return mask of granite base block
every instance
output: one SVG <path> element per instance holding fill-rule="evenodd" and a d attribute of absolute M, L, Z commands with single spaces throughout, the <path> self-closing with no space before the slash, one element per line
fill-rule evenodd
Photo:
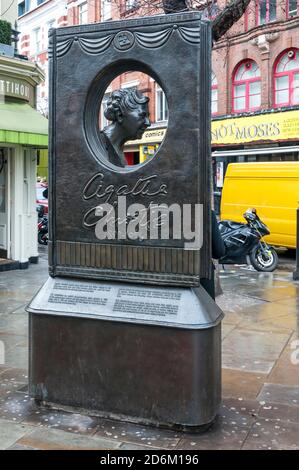
<path fill-rule="evenodd" d="M 59 281 L 50 279 L 47 289 L 41 291 L 28 309 L 30 321 L 30 394 L 38 401 L 58 407 L 69 407 L 87 410 L 91 413 L 122 420 L 195 431 L 207 426 L 215 419 L 221 399 L 221 323 L 222 313 L 202 288 L 196 292 L 187 288 L 157 288 L 146 286 L 125 286 L 125 293 L 123 284 L 106 283 L 105 291 L 112 286 L 114 301 L 122 299 L 126 296 L 136 303 L 140 303 L 143 314 L 131 313 L 112 315 L 113 310 L 109 306 L 110 298 L 105 306 L 96 305 L 94 312 L 102 310 L 102 314 L 94 314 L 83 312 L 84 308 L 72 305 L 59 312 L 64 307 L 45 302 L 45 310 L 40 309 L 43 302 L 42 297 L 53 298 L 57 303 L 57 297 L 53 297 L 53 290 Z M 103 283 L 83 281 L 80 297 L 82 302 L 82 292 L 88 295 L 86 289 Z M 157 305 L 146 317 L 144 301 L 148 295 L 151 299 L 150 305 Z M 82 282 L 64 280 L 71 288 L 76 282 L 79 293 Z M 125 309 L 132 305 L 124 302 L 120 305 Z M 165 313 L 167 305 L 171 307 L 169 314 Z M 160 303 L 160 317 L 157 298 Z M 193 322 L 197 316 L 198 324 Z"/>

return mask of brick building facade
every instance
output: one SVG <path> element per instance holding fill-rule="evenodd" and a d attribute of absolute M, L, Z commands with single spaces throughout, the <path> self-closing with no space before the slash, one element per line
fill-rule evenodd
<path fill-rule="evenodd" d="M 279 160 L 289 159 L 298 160 L 299 112 L 299 0 L 252 0 L 243 16 L 220 41 L 214 44 L 212 58 L 212 141 L 215 187 L 215 191 L 220 193 L 227 164 L 234 161 Z M 70 25 L 122 19 L 161 12 L 153 9 L 154 1 L 139 9 L 136 0 L 49 0 L 31 0 L 40 4 L 33 10 L 19 18 L 19 24 L 22 32 L 21 45 L 21 52 L 34 59 L 31 49 L 31 34 L 22 27 L 23 21 L 31 17 L 42 23 L 37 13 L 51 5 L 56 6 L 56 26 Z M 127 149 L 128 163 L 135 163 L 154 151 L 165 135 L 168 113 L 165 96 L 153 80 L 134 71 L 134 74 L 127 73 L 115 80 L 107 90 L 107 94 L 116 88 L 135 86 L 150 97 L 150 116 L 152 125 L 141 141 L 131 142 Z M 218 8 L 222 9 L 227 0 L 218 0 Z M 37 57 L 43 65 L 44 61 L 43 50 Z M 101 118 L 104 123 L 103 111 Z M 41 92 L 46 94 L 46 88 Z"/>
<path fill-rule="evenodd" d="M 227 164 L 234 161 L 279 160 L 298 160 L 297 137 L 299 133 L 299 86 L 299 0 L 252 0 L 243 16 L 220 41 L 214 44 L 212 58 L 212 141 L 215 187 L 215 191 L 220 193 Z M 115 20 L 159 12 L 152 9 L 153 2 L 148 2 L 148 7 L 138 8 L 138 2 L 125 0 L 117 2 L 106 0 L 87 2 L 68 0 L 68 24 L 80 24 L 80 9 L 85 5 L 87 22 Z M 133 77 L 129 73 L 113 83 L 111 89 L 126 86 L 133 82 L 150 97 L 152 128 L 159 127 L 160 133 L 147 131 L 142 142 L 138 142 L 141 159 L 143 147 L 154 146 L 160 142 L 164 135 L 166 121 L 156 119 L 159 114 L 167 118 L 167 110 L 158 110 L 166 104 L 157 86 L 150 78 L 146 84 L 144 77 L 135 73 Z M 227 0 L 218 0 L 218 9 L 223 8 Z M 151 141 L 151 135 L 155 136 L 156 140 Z"/>
<path fill-rule="evenodd" d="M 259 24 L 258 12 L 254 2 L 249 7 L 246 13 L 243 17 L 229 32 L 225 37 L 214 45 L 213 52 L 213 71 L 217 77 L 218 85 L 218 108 L 216 114 L 223 115 L 230 114 L 234 112 L 232 97 L 233 86 L 232 86 L 234 75 L 239 64 L 248 59 L 252 60 L 259 66 L 261 81 L 261 109 L 269 109 L 276 106 L 274 99 L 274 87 L 273 76 L 277 60 L 282 52 L 294 48 L 299 47 L 299 20 L 298 16 L 287 18 L 287 10 L 288 0 L 277 1 L 276 20 L 270 21 L 263 24 Z M 299 12 L 299 2 L 298 4 L 298 14 Z"/>
<path fill-rule="evenodd" d="M 110 85 L 107 90 L 103 102 L 100 119 L 102 127 L 107 123 L 104 117 L 105 100 L 113 90 L 121 88 L 128 88 L 135 87 L 150 98 L 149 104 L 150 120 L 152 124 L 150 129 L 144 134 L 144 138 L 140 141 L 134 141 L 127 143 L 125 151 L 125 155 L 129 164 L 136 164 L 153 155 L 165 133 L 167 123 L 168 113 L 167 103 L 163 92 L 154 80 L 150 77 L 142 73 L 128 71 L 115 79 Z M 104 21 L 127 19 L 142 15 L 143 16 L 155 13 L 160 13 L 158 9 L 154 8 L 149 4 L 139 8 L 135 7 L 138 2 L 134 0 L 121 0 L 117 1 L 103 0 L 81 1 L 68 0 L 68 25 L 74 25 Z"/>
<path fill-rule="evenodd" d="M 28 57 L 29 60 L 37 63 L 44 72 L 46 79 L 38 88 L 37 105 L 37 109 L 44 115 L 48 115 L 48 32 L 51 27 L 62 27 L 67 25 L 67 4 L 66 0 L 18 0 L 18 29 L 20 32 L 19 47 L 20 53 Z"/>
<path fill-rule="evenodd" d="M 229 162 L 285 160 L 298 160 L 299 150 L 299 2 L 290 0 L 262 0 L 251 2 L 241 20 L 232 27 L 228 34 L 214 45 L 212 63 L 213 70 L 212 97 L 212 142 L 215 192 L 220 197 L 226 168 Z"/>

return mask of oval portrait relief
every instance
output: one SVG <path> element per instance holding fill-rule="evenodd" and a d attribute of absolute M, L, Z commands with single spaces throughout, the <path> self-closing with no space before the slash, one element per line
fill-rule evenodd
<path fill-rule="evenodd" d="M 98 111 L 88 115 L 87 130 L 89 129 L 90 119 L 94 120 L 95 116 L 98 121 L 96 132 L 86 132 L 87 138 L 97 159 L 106 166 L 115 171 L 132 171 L 147 163 L 155 157 L 166 133 L 168 122 L 168 106 L 165 93 L 154 79 L 145 73 L 138 71 L 130 71 L 121 74 L 112 80 L 101 95 L 100 104 L 98 99 Z M 93 96 L 93 104 L 96 100 L 96 96 Z"/>

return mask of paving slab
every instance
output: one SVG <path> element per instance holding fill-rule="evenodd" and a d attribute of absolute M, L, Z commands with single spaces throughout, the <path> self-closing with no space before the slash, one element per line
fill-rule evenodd
<path fill-rule="evenodd" d="M 28 446 L 24 446 L 17 444 L 15 444 L 5 450 L 20 450 L 22 451 L 27 450 L 39 450 Z"/>
<path fill-rule="evenodd" d="M 297 349 L 297 353 L 292 346 L 293 340 L 291 339 L 284 350 L 282 354 L 279 358 L 271 372 L 266 382 L 279 384 L 284 385 L 299 385 L 299 351 L 298 344 Z"/>
<path fill-rule="evenodd" d="M 16 368 L 19 369 L 28 369 L 28 345 L 23 343 L 20 343 L 9 349 L 8 350 L 5 354 L 5 363 L 10 367 Z"/>
<path fill-rule="evenodd" d="M 217 421 L 205 434 L 199 435 L 186 435 L 180 442 L 176 449 L 177 450 L 218 450 L 241 449 L 242 445 L 247 437 L 248 430 L 237 426 L 232 427 L 228 425 L 224 424 L 220 421 Z"/>
<path fill-rule="evenodd" d="M 15 450 L 53 449 L 99 449 L 144 450 L 259 449 L 298 449 L 299 436 L 299 363 L 291 363 L 292 342 L 299 339 L 299 283 L 293 283 L 291 272 L 279 271 L 272 273 L 259 273 L 246 267 L 233 267 L 220 272 L 221 282 L 224 294 L 216 299 L 226 313 L 222 326 L 223 350 L 223 401 L 216 421 L 206 434 L 190 434 L 104 419 L 74 412 L 61 411 L 40 407 L 28 396 L 28 348 L 27 344 L 28 326 L 28 316 L 24 308 L 48 276 L 45 249 L 40 264 L 30 266 L 27 271 L 6 272 L 5 279 L 0 277 L 0 334 L 6 345 L 6 362 L 0 365 L 0 447 Z"/>
<path fill-rule="evenodd" d="M 23 384 L 28 383 L 28 373 L 27 369 L 10 368 L 6 368 L 2 372 L 0 367 L 0 376 L 1 381 L 7 380 L 16 383 Z"/>
<path fill-rule="evenodd" d="M 239 314 L 244 311 L 245 308 L 255 308 L 259 305 L 263 305 L 265 301 L 258 299 L 252 298 L 252 297 L 229 291 L 230 292 L 225 292 L 217 299 L 217 303 L 220 307 L 225 313 L 233 313 L 237 314 L 237 319 L 240 318 L 238 315 Z"/>
<path fill-rule="evenodd" d="M 233 324 L 223 324 L 222 327 L 222 340 L 227 337 L 227 336 L 235 327 L 235 325 Z"/>
<path fill-rule="evenodd" d="M 299 385 L 287 385 L 267 383 L 262 387 L 260 394 L 258 396 L 258 400 L 261 401 L 276 403 L 299 406 Z"/>
<path fill-rule="evenodd" d="M 166 449 L 171 449 L 176 448 L 183 434 L 169 430 L 156 428 L 149 426 L 142 426 L 130 423 L 125 423 L 109 420 L 103 420 L 99 426 L 95 436 L 100 436 L 115 440 L 120 440 L 124 442 L 128 442 L 134 444 L 146 445 L 147 446 Z"/>
<path fill-rule="evenodd" d="M 278 403 L 272 403 L 267 401 L 264 405 L 262 405 L 258 413 L 258 416 L 265 419 L 265 421 L 272 420 L 279 422 L 283 421 L 287 423 L 291 422 L 299 424 L 299 406 L 295 406 L 282 404 Z"/>
<path fill-rule="evenodd" d="M 9 448 L 13 445 L 21 438 L 27 433 L 33 429 L 29 426 L 14 423 L 0 418 L 0 448 L 1 450 Z"/>
<path fill-rule="evenodd" d="M 289 335 L 284 334 L 253 331 L 236 328 L 227 335 L 223 342 L 223 367 L 232 369 L 245 370 L 249 372 L 270 373 L 271 370 L 289 339 Z"/>
<path fill-rule="evenodd" d="M 49 429 L 38 427 L 22 436 L 16 443 L 19 445 L 32 447 L 41 450 L 109 450 L 118 449 L 122 443 L 118 441 L 114 441 L 98 437 L 87 436 L 83 436 L 59 430 Z"/>
<path fill-rule="evenodd" d="M 119 449 L 121 450 L 136 451 L 142 451 L 147 450 L 153 452 L 151 451 L 157 450 L 161 451 L 161 448 L 156 448 L 152 446 L 141 445 L 128 443 L 122 443 Z"/>
<path fill-rule="evenodd" d="M 252 427 L 242 447 L 245 450 L 299 450 L 299 424 L 295 423 L 277 422 L 271 420 L 267 421 L 263 419 L 259 419 Z"/>
<path fill-rule="evenodd" d="M 92 435 L 96 431 L 100 421 L 95 417 L 85 415 L 77 413 L 67 413 L 62 411 L 44 408 L 39 406 L 31 399 L 30 406 L 23 410 L 22 422 L 28 424 L 67 431 L 77 434 L 86 435 Z"/>
<path fill-rule="evenodd" d="M 242 371 L 223 368 L 222 371 L 222 393 L 223 397 L 231 397 L 236 396 L 243 399 L 255 399 L 260 391 L 266 379 L 267 374 L 255 373 L 251 373 L 246 371 Z"/>
<path fill-rule="evenodd" d="M 23 306 L 16 311 L 12 313 L 4 313 L 0 314 L 0 333 L 15 334 L 27 337 L 28 335 L 28 315 L 25 311 Z"/>

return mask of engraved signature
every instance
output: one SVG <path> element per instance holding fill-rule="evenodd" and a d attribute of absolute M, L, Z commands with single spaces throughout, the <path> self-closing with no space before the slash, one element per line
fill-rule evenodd
<path fill-rule="evenodd" d="M 167 184 L 162 184 L 157 188 L 152 188 L 154 180 L 158 178 L 158 175 L 153 175 L 146 177 L 142 177 L 138 179 L 134 185 L 130 188 L 127 184 L 121 185 L 117 187 L 111 184 L 103 188 L 103 181 L 104 177 L 103 173 L 97 173 L 87 182 L 83 190 L 83 199 L 87 200 L 91 199 L 95 197 L 100 198 L 104 198 L 104 202 L 111 202 L 112 197 L 132 195 L 135 196 L 139 195 L 146 196 L 155 196 L 159 194 L 167 194 Z"/>
<path fill-rule="evenodd" d="M 117 205 L 118 196 L 126 196 L 130 195 L 132 196 L 151 197 L 159 195 L 163 196 L 167 195 L 167 185 L 163 183 L 161 184 L 157 183 L 158 174 L 140 178 L 131 186 L 126 184 L 117 186 L 111 184 L 107 185 L 104 184 L 104 173 L 97 173 L 85 184 L 82 195 L 83 200 L 88 201 L 94 198 L 100 199 L 99 203 L 109 203 L 115 206 Z M 90 208 L 84 215 L 83 220 L 83 226 L 87 228 L 95 226 L 98 219 L 95 219 L 95 213 L 98 206 Z"/>

